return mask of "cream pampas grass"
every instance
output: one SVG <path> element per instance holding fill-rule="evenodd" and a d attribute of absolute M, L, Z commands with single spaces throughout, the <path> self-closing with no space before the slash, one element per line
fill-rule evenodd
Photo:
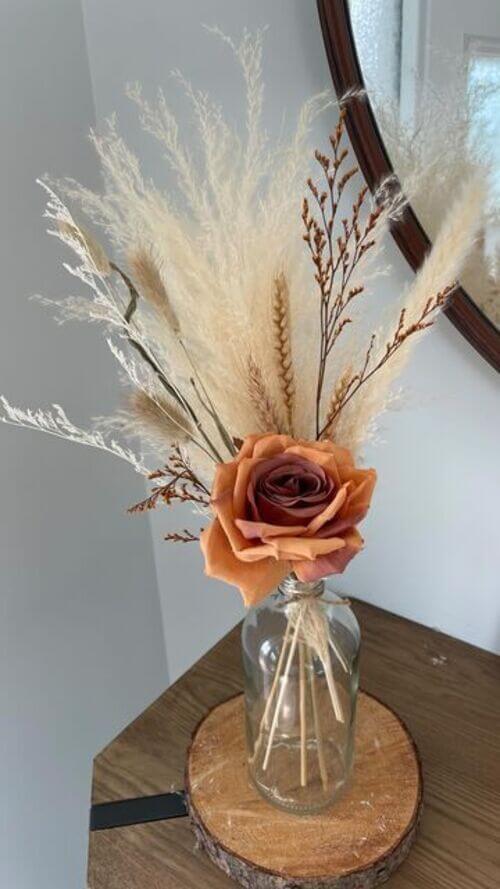
<path fill-rule="evenodd" d="M 376 346 L 372 351 L 371 361 L 374 365 L 380 359 L 397 326 L 402 309 L 405 314 L 405 325 L 417 324 L 431 295 L 443 293 L 457 281 L 471 252 L 474 248 L 482 224 L 485 195 L 485 182 L 477 174 L 463 185 L 460 192 L 448 210 L 433 247 L 386 327 L 377 332 Z M 429 327 L 425 326 L 405 342 L 402 348 L 373 375 L 363 388 L 362 394 L 341 406 L 335 428 L 335 437 L 338 442 L 356 452 L 376 431 L 376 419 L 390 406 L 394 384 L 406 365 L 416 344 Z M 441 302 L 435 309 L 441 309 L 445 303 Z"/>
<path fill-rule="evenodd" d="M 98 274 L 104 277 L 108 276 L 111 272 L 111 267 L 110 262 L 102 246 L 92 234 L 82 226 L 61 220 L 58 225 L 60 235 L 62 240 L 74 248 L 76 243 L 87 255 L 89 260 L 90 268 L 94 267 Z"/>
<path fill-rule="evenodd" d="M 180 332 L 179 323 L 169 297 L 159 269 L 153 258 L 151 250 L 141 247 L 130 252 L 128 259 L 128 264 L 137 287 L 142 296 L 148 301 L 155 311 L 159 319 L 165 323 L 168 329 L 172 331 L 174 335 L 178 336 Z"/>
<path fill-rule="evenodd" d="M 187 442 L 190 435 L 193 431 L 187 419 L 176 403 L 157 393 L 153 396 L 141 390 L 136 390 L 130 394 L 128 402 L 128 432 L 150 443 L 157 453 L 165 455 L 173 441 L 182 444 Z"/>

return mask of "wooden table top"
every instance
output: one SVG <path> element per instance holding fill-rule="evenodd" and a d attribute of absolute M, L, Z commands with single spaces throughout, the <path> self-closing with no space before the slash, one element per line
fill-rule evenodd
<path fill-rule="evenodd" d="M 362 628 L 361 685 L 396 710 L 411 730 L 422 757 L 425 787 L 425 804 L 420 833 L 408 859 L 386 885 L 392 889 L 497 889 L 500 885 L 500 659 L 494 655 L 364 603 L 354 601 L 353 608 Z M 195 725 L 210 708 L 243 688 L 238 625 L 95 757 L 91 801 L 97 803 L 156 794 L 182 788 L 186 749 Z M 90 889 L 227 889 L 235 884 L 214 866 L 196 846 L 187 818 L 178 819 L 91 832 L 89 847 L 88 880 Z"/>

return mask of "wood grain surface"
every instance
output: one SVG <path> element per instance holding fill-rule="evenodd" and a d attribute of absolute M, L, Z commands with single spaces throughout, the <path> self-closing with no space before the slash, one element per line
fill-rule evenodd
<path fill-rule="evenodd" d="M 234 697 L 214 708 L 198 726 L 189 750 L 186 777 L 186 790 L 191 817 L 200 843 L 216 864 L 243 884 L 278 889 L 321 886 L 342 889 L 372 887 L 386 879 L 408 854 L 415 837 L 422 799 L 422 783 L 418 755 L 412 739 L 396 714 L 375 698 L 360 691 L 356 725 L 356 749 L 353 773 L 347 790 L 337 802 L 320 813 L 302 817 L 274 808 L 260 796 L 248 777 L 243 694 Z"/>
<path fill-rule="evenodd" d="M 425 803 L 419 834 L 411 854 L 387 884 L 390 889 L 496 889 L 500 884 L 500 847 L 498 841 L 500 818 L 500 658 L 367 604 L 354 601 L 354 610 L 362 628 L 361 681 L 364 688 L 386 702 L 405 721 L 419 748 L 424 773 Z M 239 630 L 237 626 L 99 754 L 95 759 L 92 792 L 93 803 L 165 792 L 183 786 L 186 750 L 195 726 L 210 709 L 242 688 Z M 90 835 L 88 877 L 90 889 L 220 889 L 235 886 L 196 846 L 187 818 L 96 832 Z"/>

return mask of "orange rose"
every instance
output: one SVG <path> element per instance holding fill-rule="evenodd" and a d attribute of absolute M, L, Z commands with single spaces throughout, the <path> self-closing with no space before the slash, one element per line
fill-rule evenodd
<path fill-rule="evenodd" d="M 263 598 L 293 569 L 300 581 L 310 582 L 334 573 L 341 573 L 353 556 L 361 550 L 363 541 L 355 526 L 367 513 L 376 479 L 375 469 L 356 469 L 350 452 L 329 442 L 297 441 L 285 434 L 248 435 L 234 461 L 217 465 L 211 502 L 216 518 L 201 535 L 206 574 L 239 586 L 246 605 L 255 604 Z"/>

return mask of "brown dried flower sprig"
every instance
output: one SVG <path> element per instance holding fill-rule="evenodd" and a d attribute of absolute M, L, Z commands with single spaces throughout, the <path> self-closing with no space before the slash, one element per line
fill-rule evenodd
<path fill-rule="evenodd" d="M 374 362 L 373 354 L 376 343 L 376 335 L 372 334 L 361 368 L 356 372 L 347 371 L 341 378 L 337 386 L 324 424 L 319 433 L 318 438 L 330 437 L 336 420 L 342 410 L 357 393 L 361 387 L 369 381 L 395 354 L 403 345 L 409 337 L 423 331 L 434 324 L 436 314 L 442 309 L 457 286 L 455 281 L 433 297 L 429 298 L 417 319 L 410 323 L 406 324 L 406 308 L 401 310 L 397 324 L 391 339 L 387 341 L 381 355 Z"/>
<path fill-rule="evenodd" d="M 151 473 L 149 479 L 156 482 L 162 481 L 154 486 L 151 495 L 128 509 L 129 513 L 142 513 L 155 508 L 160 501 L 168 505 L 175 501 L 192 503 L 199 507 L 208 507 L 210 503 L 210 492 L 197 476 L 183 455 L 178 445 L 173 443 L 169 458 L 165 466 Z"/>
<path fill-rule="evenodd" d="M 343 192 L 347 184 L 358 172 L 358 166 L 352 166 L 342 172 L 344 165 L 348 158 L 348 149 L 341 147 L 345 129 L 346 109 L 341 109 L 337 126 L 330 138 L 332 153 L 331 158 L 318 151 L 314 154 L 324 176 L 324 188 L 320 189 L 310 178 L 307 184 L 319 211 L 319 218 L 312 214 L 307 197 L 303 199 L 302 216 L 305 229 L 304 239 L 310 250 L 320 294 L 320 351 L 316 398 L 316 437 L 321 435 L 321 403 L 328 357 L 342 332 L 351 319 L 344 314 L 347 307 L 355 298 L 364 292 L 363 285 L 349 287 L 354 272 L 363 257 L 376 243 L 371 235 L 384 208 L 382 204 L 372 210 L 365 221 L 361 222 L 361 213 L 368 191 L 366 186 L 361 188 L 353 205 L 350 219 L 342 217 L 340 233 L 335 233 L 336 220 Z"/>

